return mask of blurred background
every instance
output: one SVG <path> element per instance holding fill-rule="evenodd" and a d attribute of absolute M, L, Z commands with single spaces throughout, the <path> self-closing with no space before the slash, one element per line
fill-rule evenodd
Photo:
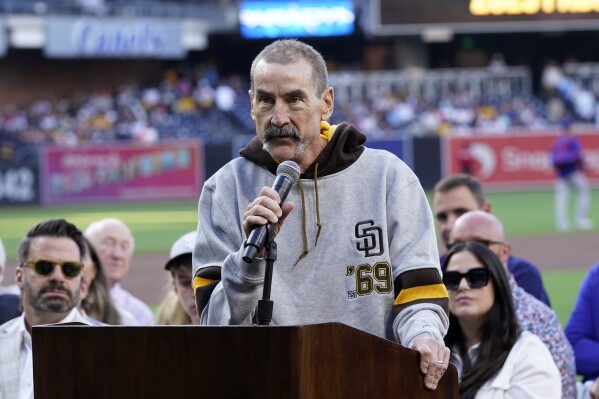
<path fill-rule="evenodd" d="M 555 308 L 565 324 L 585 270 L 597 261 L 596 231 L 557 233 L 553 217 L 553 171 L 548 153 L 566 119 L 582 141 L 588 177 L 596 200 L 599 183 L 599 53 L 595 49 L 599 36 L 599 7 L 596 0 L 515 1 L 471 0 L 331 0 L 309 1 L 195 0 L 0 0 L 0 236 L 6 245 L 9 263 L 4 284 L 11 283 L 17 243 L 31 226 L 44 218 L 65 217 L 83 229 L 93 220 L 108 216 L 119 217 L 131 226 L 137 242 L 132 274 L 138 274 L 123 285 L 150 304 L 159 301 L 168 249 L 178 236 L 197 227 L 197 199 L 205 180 L 238 153 L 254 134 L 247 93 L 251 60 L 266 44 L 279 37 L 299 37 L 324 54 L 337 99 L 331 123 L 351 122 L 368 135 L 367 147 L 387 149 L 400 157 L 415 171 L 427 191 L 443 176 L 467 169 L 481 180 L 518 254 L 538 264 Z M 599 210 L 593 202 L 590 215 L 599 226 Z"/>

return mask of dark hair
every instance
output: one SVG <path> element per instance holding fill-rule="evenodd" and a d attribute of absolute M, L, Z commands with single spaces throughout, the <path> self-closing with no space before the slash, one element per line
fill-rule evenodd
<path fill-rule="evenodd" d="M 91 260 L 95 264 L 96 272 L 95 278 L 89 284 L 89 288 L 87 296 L 83 300 L 81 305 L 87 314 L 97 320 L 110 325 L 118 325 L 122 322 L 121 317 L 117 309 L 113 303 L 110 294 L 108 281 L 100 259 L 95 249 L 88 239 L 84 238 L 85 243 L 90 255 Z"/>
<path fill-rule="evenodd" d="M 39 223 L 28 231 L 27 235 L 20 243 L 17 250 L 17 254 L 19 265 L 21 268 L 28 257 L 31 241 L 33 238 L 45 236 L 56 237 L 64 237 L 71 238 L 78 246 L 80 254 L 80 261 L 86 253 L 86 248 L 84 238 L 82 233 L 75 225 L 70 223 L 63 219 L 51 219 Z"/>
<path fill-rule="evenodd" d="M 182 267 L 192 267 L 192 253 L 184 253 L 170 260 L 167 264 L 167 269 L 172 273 L 170 274 L 174 276 L 174 271 Z"/>
<path fill-rule="evenodd" d="M 447 176 L 440 180 L 433 188 L 433 193 L 446 193 L 457 187 L 465 186 L 472 193 L 479 207 L 482 207 L 486 201 L 481 183 L 477 178 L 467 174 L 455 174 L 453 175 Z"/>
<path fill-rule="evenodd" d="M 460 399 L 469 399 L 474 397 L 480 388 L 502 368 L 509 353 L 519 336 L 520 330 L 513 303 L 507 272 L 498 257 L 490 250 L 482 244 L 472 241 L 455 244 L 448 253 L 442 265 L 442 271 L 446 270 L 450 260 L 455 253 L 466 251 L 472 253 L 489 271 L 490 279 L 494 285 L 494 301 L 481 328 L 481 340 L 476 361 L 472 364 L 468 355 L 468 350 L 465 345 L 465 340 L 458 319 L 450 313 L 450 322 L 448 332 L 445 338 L 445 345 L 453 350 L 457 349 L 463 362 L 463 367 L 459 389 Z"/>
<path fill-rule="evenodd" d="M 329 85 L 328 82 L 328 74 L 326 64 L 321 54 L 311 46 L 295 39 L 282 39 L 274 42 L 265 47 L 256 57 L 252 63 L 250 71 L 250 88 L 254 92 L 254 73 L 257 63 L 261 60 L 271 63 L 286 65 L 301 59 L 306 60 L 312 67 L 312 74 L 316 87 L 317 94 L 321 95 Z"/>

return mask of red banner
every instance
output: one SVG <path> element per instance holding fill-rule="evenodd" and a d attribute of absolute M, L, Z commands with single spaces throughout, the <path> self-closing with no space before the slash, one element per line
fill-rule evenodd
<path fill-rule="evenodd" d="M 547 187 L 553 184 L 555 175 L 551 162 L 550 152 L 558 132 L 546 132 L 535 134 L 527 133 L 503 135 L 485 136 L 480 135 L 459 137 L 448 137 L 444 142 L 444 174 L 460 173 L 470 169 L 471 173 L 482 181 L 485 188 L 540 187 Z M 594 184 L 599 184 L 599 131 L 583 131 L 576 133 L 582 143 L 586 172 L 590 182 Z"/>
<path fill-rule="evenodd" d="M 197 142 L 172 142 L 153 145 L 142 145 L 138 144 L 67 148 L 44 148 L 41 159 L 42 202 L 47 203 L 68 203 L 161 200 L 191 199 L 198 198 L 204 175 L 204 167 L 202 148 Z"/>

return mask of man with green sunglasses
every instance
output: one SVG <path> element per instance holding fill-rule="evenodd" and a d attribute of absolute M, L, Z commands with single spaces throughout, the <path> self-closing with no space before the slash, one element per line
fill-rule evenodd
<path fill-rule="evenodd" d="M 31 334 L 32 326 L 48 324 L 77 322 L 89 324 L 77 309 L 82 279 L 82 259 L 86 250 L 82 233 L 76 226 L 62 219 L 43 221 L 31 229 L 20 243 L 17 250 L 18 264 L 15 274 L 15 281 L 21 292 L 23 312 L 21 316 L 5 323 L 0 328 L 0 398 L 33 398 L 33 375 Z"/>

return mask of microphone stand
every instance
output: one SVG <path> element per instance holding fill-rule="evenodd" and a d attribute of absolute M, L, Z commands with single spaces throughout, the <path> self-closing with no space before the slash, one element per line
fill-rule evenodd
<path fill-rule="evenodd" d="M 259 300 L 256 310 L 256 315 L 257 325 L 269 325 L 272 319 L 273 307 L 273 301 L 270 299 L 274 262 L 277 258 L 277 243 L 272 239 L 272 235 L 268 234 L 265 250 L 265 255 L 266 265 L 263 289 L 263 295 L 261 300 Z"/>

